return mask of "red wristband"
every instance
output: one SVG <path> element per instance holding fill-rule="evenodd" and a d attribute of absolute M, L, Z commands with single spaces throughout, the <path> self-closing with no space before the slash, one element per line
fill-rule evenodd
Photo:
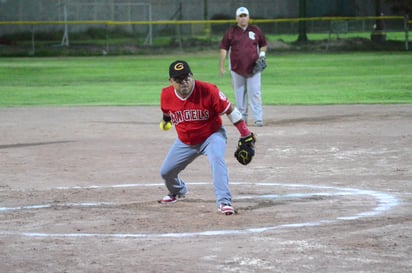
<path fill-rule="evenodd" d="M 251 133 L 246 124 L 244 120 L 242 120 L 235 124 L 235 125 L 240 133 L 241 137 L 245 137 L 249 135 L 251 134 L 249 133 Z"/>

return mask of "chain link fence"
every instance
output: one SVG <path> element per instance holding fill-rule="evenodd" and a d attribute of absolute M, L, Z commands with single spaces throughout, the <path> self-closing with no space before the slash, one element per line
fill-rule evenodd
<path fill-rule="evenodd" d="M 175 49 L 186 50 L 205 48 L 217 49 L 220 40 L 225 30 L 235 23 L 233 14 L 228 14 L 227 11 L 234 11 L 238 4 L 226 1 L 217 5 L 215 0 L 179 1 L 160 1 L 152 0 L 145 2 L 134 1 L 94 0 L 77 1 L 73 0 L 41 0 L 37 1 L 19 0 L 0 0 L 0 7 L 7 7 L 15 12 L 6 13 L 4 9 L 0 9 L 0 56 L 14 55 L 115 54 L 139 54 L 151 49 L 171 50 Z M 256 24 L 263 30 L 272 46 L 280 42 L 292 43 L 296 40 L 300 30 L 302 19 L 305 23 L 305 30 L 310 41 L 326 41 L 324 49 L 329 49 L 330 42 L 339 39 L 351 39 L 355 38 L 370 39 L 378 24 L 384 23 L 382 35 L 385 41 L 396 41 L 404 44 L 404 48 L 408 50 L 410 21 L 408 17 L 394 16 L 371 17 L 367 16 L 345 16 L 299 18 L 289 10 L 298 11 L 298 1 L 284 1 L 263 0 L 259 1 L 246 1 L 251 11 L 259 11 L 256 16 L 252 16 L 251 23 Z M 213 20 L 198 20 L 198 18 L 210 18 Z M 268 17 L 276 17 L 276 19 L 263 19 Z"/>

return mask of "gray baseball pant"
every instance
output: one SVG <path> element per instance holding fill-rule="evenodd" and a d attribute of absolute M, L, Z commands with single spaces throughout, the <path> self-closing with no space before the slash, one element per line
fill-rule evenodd
<path fill-rule="evenodd" d="M 183 195 L 187 193 L 187 188 L 185 184 L 179 176 L 179 173 L 183 170 L 200 155 L 206 155 L 210 164 L 213 178 L 213 182 L 216 199 L 216 205 L 219 207 L 221 203 L 231 204 L 231 194 L 229 188 L 228 170 L 225 161 L 225 156 L 227 140 L 226 130 L 222 126 L 218 131 L 209 136 L 204 142 L 198 145 L 188 145 L 177 139 L 176 140 L 170 149 L 161 167 L 160 172 L 161 177 L 163 178 L 170 193 Z"/>
<path fill-rule="evenodd" d="M 241 113 L 244 119 L 247 123 L 248 117 L 248 103 L 249 103 L 254 122 L 259 121 L 263 121 L 263 114 L 261 92 L 261 72 L 257 73 L 250 77 L 246 77 L 231 71 L 232 82 L 232 86 L 234 91 L 236 102 L 236 106 Z"/>

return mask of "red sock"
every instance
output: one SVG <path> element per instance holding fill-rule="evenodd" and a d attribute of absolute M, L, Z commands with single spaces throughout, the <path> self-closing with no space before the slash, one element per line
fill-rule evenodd
<path fill-rule="evenodd" d="M 251 134 L 249 133 L 251 133 L 246 124 L 244 120 L 242 120 L 235 124 L 235 125 L 240 133 L 241 137 L 245 137 L 249 135 Z"/>

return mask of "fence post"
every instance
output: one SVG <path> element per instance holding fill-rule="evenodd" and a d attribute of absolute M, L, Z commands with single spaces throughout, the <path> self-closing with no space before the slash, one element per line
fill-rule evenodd
<path fill-rule="evenodd" d="M 105 40 L 106 46 L 105 44 L 105 49 L 102 50 L 103 55 L 107 55 L 109 51 L 109 24 L 110 23 L 106 22 L 105 27 Z"/>
<path fill-rule="evenodd" d="M 404 19 L 404 23 L 405 37 L 405 49 L 408 50 L 409 50 L 408 46 L 409 38 L 409 25 L 408 27 L 409 19 L 409 15 L 407 15 L 409 14 L 405 15 Z"/>
<path fill-rule="evenodd" d="M 64 33 L 62 39 L 61 45 L 64 46 L 69 46 L 69 37 L 68 30 L 67 15 L 67 11 L 66 4 L 64 4 L 63 9 L 64 27 Z"/>
<path fill-rule="evenodd" d="M 32 31 L 31 35 L 32 33 L 31 37 L 31 41 L 32 47 L 30 52 L 29 50 L 29 54 L 30 56 L 34 56 L 35 54 L 35 25 L 31 25 L 31 33 Z"/>

